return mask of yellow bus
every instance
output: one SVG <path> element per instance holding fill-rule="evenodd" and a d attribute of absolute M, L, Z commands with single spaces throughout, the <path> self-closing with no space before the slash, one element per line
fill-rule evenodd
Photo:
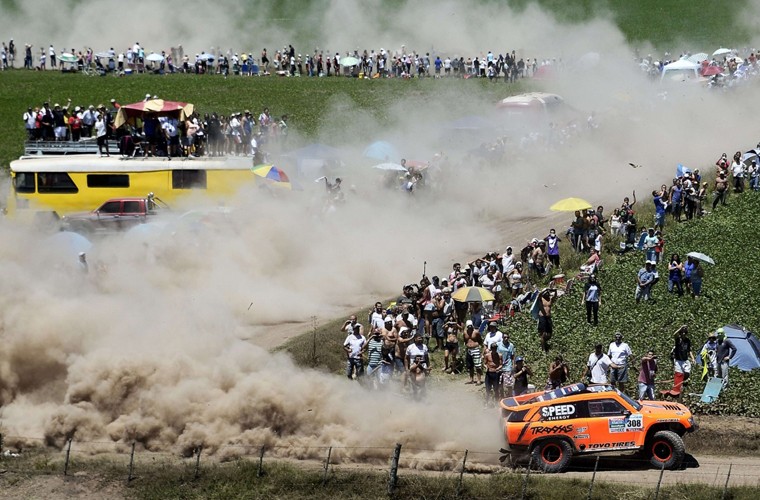
<path fill-rule="evenodd" d="M 165 158 L 133 159 L 121 159 L 117 157 L 100 157 L 88 155 L 71 155 L 67 156 L 26 156 L 10 163 L 11 191 L 7 201 L 7 208 L 9 215 L 24 219 L 59 217 L 72 212 L 92 210 L 108 199 L 119 197 L 143 197 L 151 192 L 165 202 L 170 203 L 178 198 L 191 193 L 205 193 L 213 199 L 233 194 L 243 185 L 254 182 L 254 176 L 251 171 L 252 159 L 244 157 L 175 158 L 170 161 Z"/>

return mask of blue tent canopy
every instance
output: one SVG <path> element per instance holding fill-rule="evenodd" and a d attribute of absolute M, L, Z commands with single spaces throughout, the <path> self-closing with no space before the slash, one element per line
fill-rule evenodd
<path fill-rule="evenodd" d="M 363 153 L 364 157 L 381 161 L 395 161 L 400 158 L 400 154 L 396 148 L 391 144 L 385 141 L 376 141 L 368 146 Z"/>
<path fill-rule="evenodd" d="M 738 325 L 728 325 L 723 327 L 724 333 L 726 338 L 731 340 L 736 347 L 737 351 L 730 361 L 730 365 L 744 371 L 750 371 L 760 367 L 760 341 L 753 333 Z"/>

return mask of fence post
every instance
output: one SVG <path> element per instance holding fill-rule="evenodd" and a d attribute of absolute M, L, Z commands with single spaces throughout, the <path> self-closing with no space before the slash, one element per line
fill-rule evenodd
<path fill-rule="evenodd" d="M 199 475 L 200 461 L 200 459 L 203 447 L 200 445 L 197 450 L 196 462 L 194 475 L 194 479 L 198 479 Z"/>
<path fill-rule="evenodd" d="M 658 500 L 659 492 L 665 468 L 665 464 L 663 461 L 662 465 L 661 470 L 656 488 L 654 498 L 654 500 Z"/>
<path fill-rule="evenodd" d="M 597 472 L 599 460 L 599 455 L 596 456 L 595 464 L 592 476 L 590 485 L 587 500 L 591 500 L 592 496 L 595 479 L 595 477 Z"/>
<path fill-rule="evenodd" d="M 136 442 L 134 440 L 131 447 L 130 459 L 128 475 L 127 484 L 128 484 L 134 479 L 133 474 L 134 455 Z"/>
<path fill-rule="evenodd" d="M 331 458 L 331 453 L 332 447 L 329 447 L 326 461 L 324 467 L 324 471 L 323 476 L 322 483 L 323 487 L 326 484 L 329 467 Z"/>
<path fill-rule="evenodd" d="M 264 473 L 263 470 L 263 460 L 265 451 L 265 447 L 261 445 L 260 452 L 259 461 L 257 473 L 257 477 L 262 477 Z"/>
<path fill-rule="evenodd" d="M 724 488 L 722 496 L 722 500 L 726 499 L 728 495 L 728 486 L 730 478 L 732 466 L 732 463 L 730 463 Z"/>
<path fill-rule="evenodd" d="M 463 486 L 463 475 L 465 471 L 466 466 L 466 462 L 468 454 L 468 450 L 465 450 L 462 466 L 462 468 L 460 472 L 457 490 L 457 497 L 460 497 L 462 492 Z"/>
<path fill-rule="evenodd" d="M 530 456 L 527 469 L 526 475 L 524 479 L 522 491 L 521 496 L 521 500 L 524 500 L 527 494 L 527 490 L 529 477 L 532 466 L 533 455 L 531 452 Z"/>
<path fill-rule="evenodd" d="M 393 496 L 396 488 L 398 479 L 397 475 L 401 449 L 402 445 L 399 443 L 397 443 L 391 459 L 390 472 L 388 486 L 388 495 Z"/>
<path fill-rule="evenodd" d="M 72 439 L 74 438 L 69 438 L 67 448 L 65 462 L 64 471 L 64 475 L 65 477 L 68 473 L 69 464 L 70 458 L 70 454 L 72 443 Z"/>

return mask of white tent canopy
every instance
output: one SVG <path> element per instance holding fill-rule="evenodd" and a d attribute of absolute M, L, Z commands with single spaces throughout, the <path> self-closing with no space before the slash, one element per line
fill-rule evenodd
<path fill-rule="evenodd" d="M 686 73 L 690 78 L 693 74 L 694 79 L 699 77 L 699 72 L 700 64 L 683 59 L 671 63 L 664 66 L 661 79 L 665 79 L 667 73 L 672 73 L 679 72 Z"/>

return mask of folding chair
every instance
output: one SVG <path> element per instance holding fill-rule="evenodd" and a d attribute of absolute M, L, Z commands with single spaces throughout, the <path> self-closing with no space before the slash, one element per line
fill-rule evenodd
<path fill-rule="evenodd" d="M 660 390 L 660 394 L 664 397 L 671 397 L 676 399 L 680 397 L 682 392 L 684 380 L 684 373 L 679 373 L 674 373 L 673 388 L 666 390 Z"/>
<path fill-rule="evenodd" d="M 713 402 L 718 399 L 720 393 L 723 387 L 723 379 L 718 377 L 711 377 L 708 381 L 701 395 L 699 394 L 688 394 L 691 396 L 700 396 L 700 402 L 709 404 Z"/>

